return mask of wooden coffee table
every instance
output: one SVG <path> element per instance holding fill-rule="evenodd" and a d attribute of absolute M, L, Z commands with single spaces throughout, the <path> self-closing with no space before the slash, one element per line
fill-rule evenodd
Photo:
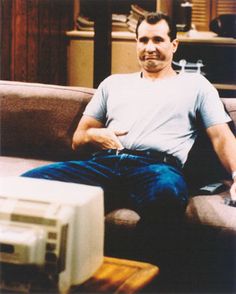
<path fill-rule="evenodd" d="M 104 261 L 100 268 L 98 269 L 92 277 L 83 284 L 77 287 L 74 287 L 71 293 L 122 293 L 128 294 L 135 293 L 139 291 L 152 282 L 159 272 L 159 268 L 156 266 L 148 263 L 109 257 L 104 257 Z"/>

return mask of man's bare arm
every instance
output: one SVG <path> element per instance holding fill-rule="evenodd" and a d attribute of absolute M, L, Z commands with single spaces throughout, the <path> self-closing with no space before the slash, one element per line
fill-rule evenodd
<path fill-rule="evenodd" d="M 120 136 L 128 134 L 126 131 L 118 131 L 105 128 L 103 124 L 97 120 L 91 117 L 87 116 L 83 116 L 81 119 L 73 136 L 72 143 L 72 149 L 75 150 L 80 149 L 88 145 L 93 145 L 101 149 L 124 149 L 118 138 Z"/>
<path fill-rule="evenodd" d="M 224 166 L 229 172 L 230 173 L 232 173 L 236 171 L 236 139 L 234 135 L 231 131 L 227 124 L 220 124 L 207 128 L 207 133 L 210 138 L 214 148 L 219 158 Z M 236 199 L 236 177 L 234 177 L 234 182 L 231 188 L 230 192 L 233 199 Z"/>

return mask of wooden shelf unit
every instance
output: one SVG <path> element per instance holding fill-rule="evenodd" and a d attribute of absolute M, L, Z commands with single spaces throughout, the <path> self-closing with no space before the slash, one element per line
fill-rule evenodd
<path fill-rule="evenodd" d="M 236 39 L 219 37 L 210 32 L 198 32 L 193 38 L 181 33 L 178 36 L 180 43 L 179 48 L 174 59 L 178 61 L 183 58 L 190 62 L 195 62 L 200 58 L 205 66 L 203 69 L 210 81 L 215 84 L 218 90 L 229 91 L 235 91 L 236 77 L 235 65 L 236 61 Z M 69 85 L 74 86 L 80 85 L 81 86 L 93 87 L 93 43 L 94 32 L 88 32 L 75 30 L 66 32 L 68 40 L 68 81 Z M 136 48 L 135 33 L 128 32 L 112 32 L 111 36 L 112 40 L 111 48 L 112 52 L 111 57 L 111 73 L 125 73 L 138 71 L 139 67 L 136 56 Z"/>

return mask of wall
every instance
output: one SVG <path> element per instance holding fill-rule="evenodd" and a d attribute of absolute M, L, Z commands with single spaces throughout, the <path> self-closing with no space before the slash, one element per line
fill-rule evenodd
<path fill-rule="evenodd" d="M 66 84 L 66 41 L 65 32 L 73 28 L 73 0 L 1 0 L 1 60 L 0 79 L 34 82 L 50 83 L 55 84 Z"/>

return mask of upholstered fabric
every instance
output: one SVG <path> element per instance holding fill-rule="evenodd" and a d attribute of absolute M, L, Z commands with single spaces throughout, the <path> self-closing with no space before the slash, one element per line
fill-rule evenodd
<path fill-rule="evenodd" d="M 190 201 L 186 211 L 186 215 L 187 219 L 193 223 L 195 223 L 226 229 L 232 230 L 236 232 L 236 207 L 232 207 L 225 204 L 224 199 L 230 195 L 226 192 L 219 195 L 202 196 L 204 195 L 193 197 Z"/>
<path fill-rule="evenodd" d="M 106 221 L 108 225 L 115 226 L 130 228 L 130 229 L 135 228 L 137 224 L 140 219 L 140 217 L 135 211 L 128 209 L 124 208 L 122 209 L 118 209 L 111 212 L 106 215 Z"/>
<path fill-rule="evenodd" d="M 71 147 L 71 137 L 86 105 L 94 92 L 94 90 L 84 88 L 56 86 L 50 85 L 0 81 L 1 117 L 1 154 L 5 155 L 22 156 L 30 158 L 40 158 L 57 160 L 70 158 L 74 156 Z"/>
<path fill-rule="evenodd" d="M 235 128 L 236 126 L 236 111 L 235 102 L 236 104 L 235 98 L 222 98 L 223 104 L 224 102 L 225 107 L 228 112 L 234 123 Z"/>
<path fill-rule="evenodd" d="M 31 169 L 51 163 L 51 161 L 33 159 L 16 157 L 1 156 L 0 159 L 0 177 L 11 176 L 18 176 L 27 171 Z"/>

